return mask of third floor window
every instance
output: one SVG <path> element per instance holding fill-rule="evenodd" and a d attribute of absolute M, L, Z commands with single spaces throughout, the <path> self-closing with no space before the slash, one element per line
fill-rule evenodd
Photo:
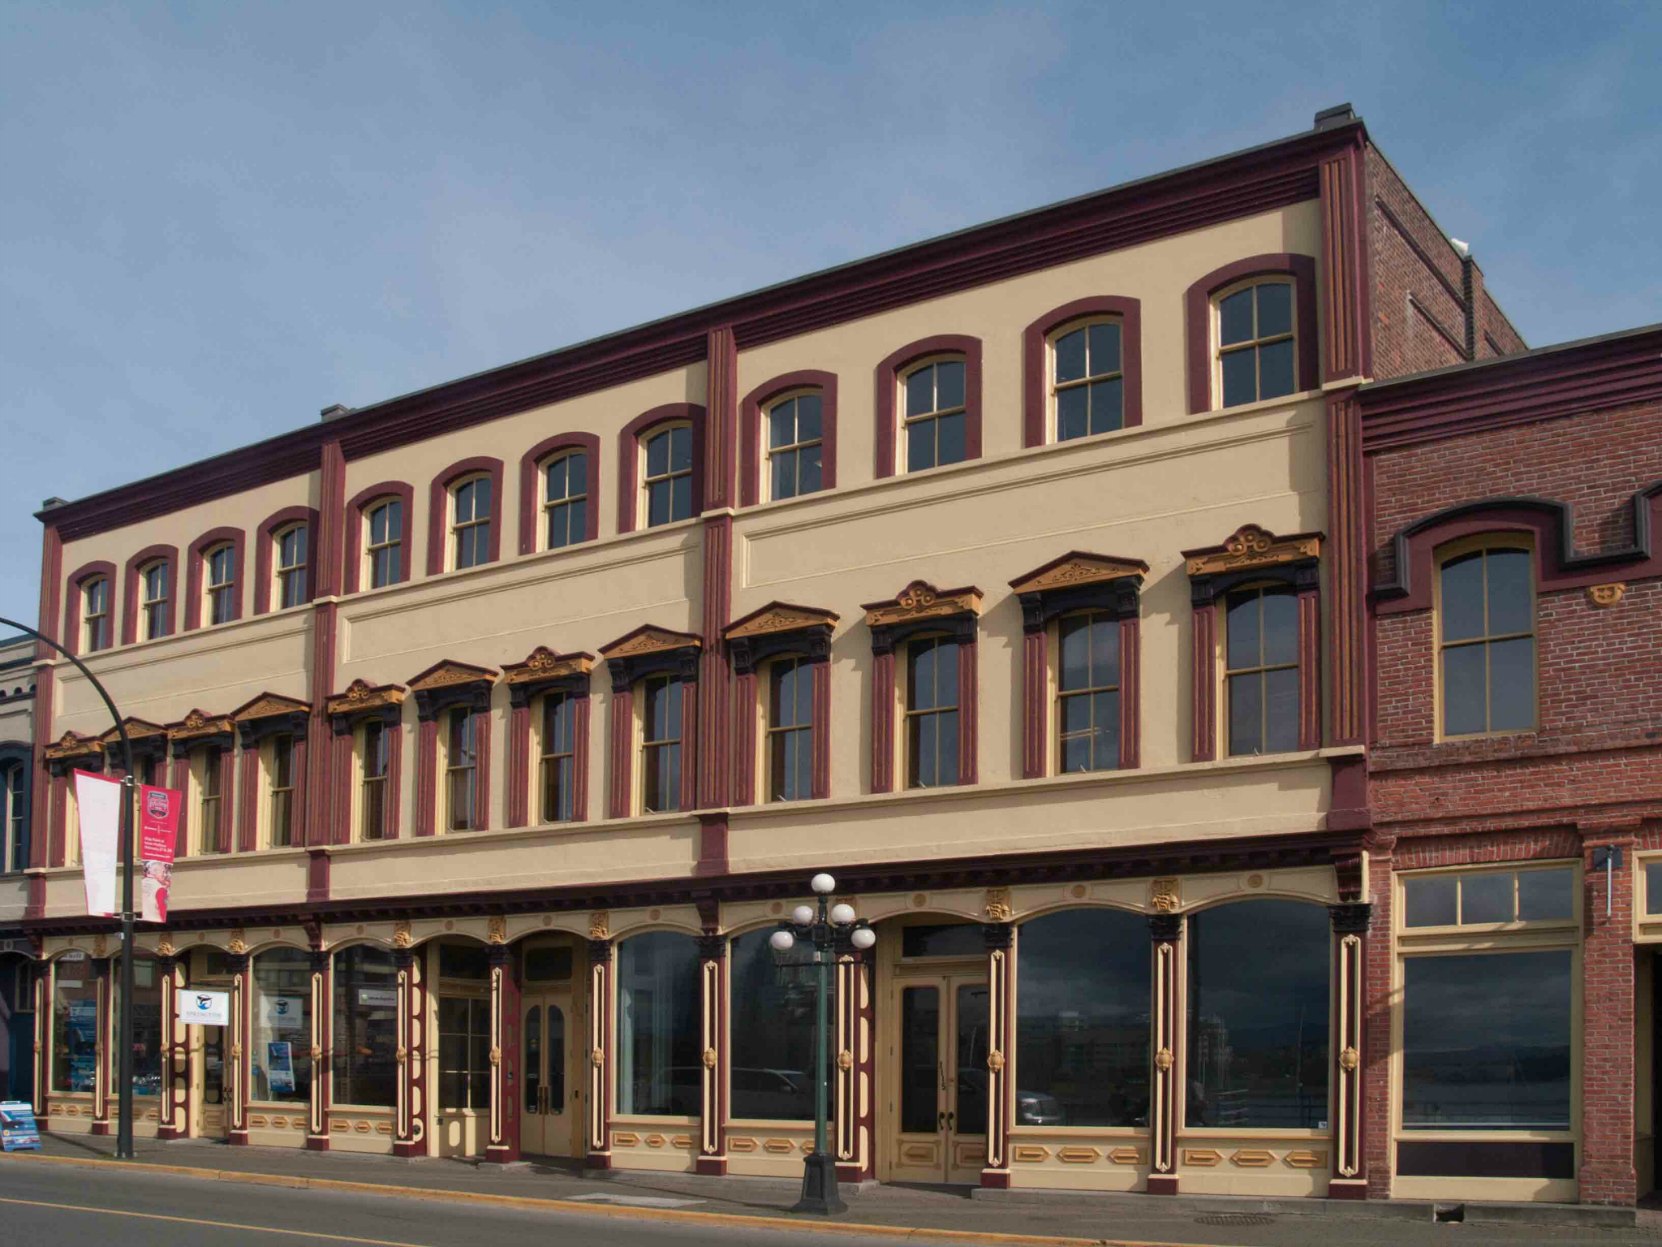
<path fill-rule="evenodd" d="M 369 587 L 378 588 L 397 583 L 402 579 L 402 562 L 403 504 L 401 500 L 393 498 L 374 504 L 367 510 L 365 521 L 367 533 L 366 554 L 368 563 Z"/>
<path fill-rule="evenodd" d="M 106 577 L 100 576 L 86 582 L 82 588 L 83 650 L 89 653 L 103 650 L 110 645 L 111 630 L 110 609 L 110 582 Z"/>
<path fill-rule="evenodd" d="M 490 559 L 492 496 L 492 479 L 486 475 L 463 481 L 452 489 L 452 541 L 453 569 L 458 570 L 486 564 Z"/>
<path fill-rule="evenodd" d="M 768 456 L 771 499 L 781 500 L 819 491 L 822 485 L 822 398 L 817 392 L 806 392 L 777 400 L 768 409 Z"/>
<path fill-rule="evenodd" d="M 1266 280 L 1240 287 L 1219 297 L 1216 304 L 1218 386 L 1223 408 L 1292 394 L 1296 387 L 1296 343 L 1294 331 L 1294 287 L 1287 280 Z"/>
<path fill-rule="evenodd" d="M 1120 429 L 1124 420 L 1124 383 L 1120 323 L 1106 320 L 1077 326 L 1056 336 L 1053 341 L 1053 397 L 1057 442 Z"/>
<path fill-rule="evenodd" d="M 206 590 L 207 620 L 212 626 L 233 621 L 236 612 L 235 551 L 233 546 L 226 544 L 213 549 L 204 556 Z"/>
<path fill-rule="evenodd" d="M 553 550 L 578 543 L 587 538 L 587 484 L 588 458 L 586 453 L 580 451 L 563 455 L 546 463 L 543 470 L 544 486 L 545 548 Z"/>
<path fill-rule="evenodd" d="M 693 430 L 689 424 L 676 424 L 662 429 L 645 438 L 643 487 L 645 492 L 647 526 L 655 526 L 690 518 L 693 514 Z"/>
<path fill-rule="evenodd" d="M 1536 652 L 1530 551 L 1491 546 L 1446 559 L 1441 566 L 1438 590 L 1438 617 L 1443 736 L 1525 731 L 1535 727 Z"/>
<path fill-rule="evenodd" d="M 275 537 L 276 601 L 279 610 L 301 605 L 308 601 L 307 550 L 309 533 L 305 524 L 296 524 L 285 529 Z"/>
<path fill-rule="evenodd" d="M 143 622 L 143 639 L 150 640 L 167 635 L 171 618 L 170 601 L 170 566 L 165 560 L 159 560 L 146 566 L 141 573 L 141 615 Z"/>
<path fill-rule="evenodd" d="M 959 462 L 967 458 L 965 360 L 956 357 L 934 360 L 913 368 L 902 380 L 904 420 L 903 434 L 906 470 L 911 472 Z"/>

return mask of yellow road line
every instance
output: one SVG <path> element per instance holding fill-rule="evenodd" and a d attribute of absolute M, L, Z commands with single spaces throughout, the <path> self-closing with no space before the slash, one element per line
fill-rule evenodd
<path fill-rule="evenodd" d="M 395 1241 L 264 1226 L 127 1210 L 0 1197 L 0 1203 L 89 1213 L 246 1231 L 265 1234 L 289 1236 L 336 1242 L 368 1245 L 372 1247 L 427 1247 L 427 1245 Z"/>
<path fill-rule="evenodd" d="M 799 1218 L 593 1204 L 583 1201 L 428 1188 L 144 1162 L 120 1162 L 104 1158 L 46 1156 L 35 1152 L 0 1153 L 0 1160 L 24 1164 L 54 1164 L 120 1168 L 127 1172 L 165 1173 L 174 1175 L 292 1189 L 326 1190 L 436 1202 L 471 1204 L 602 1217 L 737 1228 L 781 1229 L 799 1232 L 894 1238 L 907 1240 L 1010 1245 L 1014 1247 L 1233 1247 L 1222 1244 L 1177 1243 L 1163 1240 L 1131 1240 L 957 1230 L 847 1221 L 816 1221 Z"/>

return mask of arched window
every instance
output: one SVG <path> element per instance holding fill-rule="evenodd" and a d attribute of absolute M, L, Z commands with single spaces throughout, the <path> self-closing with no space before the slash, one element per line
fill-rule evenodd
<path fill-rule="evenodd" d="M 256 1102 L 279 1103 L 309 1103 L 313 1070 L 311 1054 L 311 975 L 310 954 L 298 949 L 274 948 L 256 955 L 253 961 L 251 1084 L 251 1099 Z"/>
<path fill-rule="evenodd" d="M 205 617 L 210 626 L 231 622 L 237 617 L 236 548 L 229 542 L 211 548 L 203 553 Z"/>
<path fill-rule="evenodd" d="M 769 499 L 777 501 L 819 491 L 822 487 L 823 426 L 821 393 L 817 390 L 804 390 L 778 397 L 768 405 L 766 412 Z"/>
<path fill-rule="evenodd" d="M 1103 611 L 1082 611 L 1063 616 L 1057 623 L 1057 737 L 1059 749 L 1058 772 L 1064 774 L 1119 768 L 1121 756 L 1120 623 L 1118 616 Z"/>
<path fill-rule="evenodd" d="M 545 549 L 557 549 L 586 540 L 588 533 L 588 492 L 589 466 L 588 453 L 583 450 L 559 454 L 545 463 L 542 469 Z"/>
<path fill-rule="evenodd" d="M 1110 909 L 1071 909 L 1033 919 L 1021 925 L 1017 939 L 1019 984 L 1016 1058 L 1019 1069 L 1015 1124 L 1051 1127 L 1131 1127 L 1148 1125 L 1151 980 L 1148 928 L 1144 916 Z"/>
<path fill-rule="evenodd" d="M 366 506 L 364 513 L 365 547 L 368 587 L 378 588 L 399 583 L 403 580 L 405 553 L 403 546 L 404 522 L 404 502 L 398 498 L 386 498 Z"/>
<path fill-rule="evenodd" d="M 693 430 L 690 423 L 678 422 L 662 426 L 642 441 L 643 468 L 641 476 L 647 527 L 656 526 L 690 518 L 694 515 Z"/>
<path fill-rule="evenodd" d="M 310 600 L 308 577 L 308 551 L 309 533 L 307 524 L 297 523 L 283 529 L 273 537 L 275 598 L 278 609 L 285 609 L 301 605 Z"/>
<path fill-rule="evenodd" d="M 139 590 L 143 640 L 151 640 L 166 636 L 170 631 L 172 615 L 171 604 L 170 564 L 164 558 L 145 565 L 140 572 Z"/>
<path fill-rule="evenodd" d="M 1191 1128 L 1240 1129 L 1315 1129 L 1330 1120 L 1328 1085 L 1331 961 L 1330 919 L 1325 906 L 1302 902 L 1266 899 L 1229 903 L 1188 917 L 1188 1024 L 1186 1066 L 1186 1124 Z"/>
<path fill-rule="evenodd" d="M 802 940 L 786 952 L 778 953 L 768 944 L 774 928 L 768 927 L 733 938 L 729 953 L 729 986 L 731 1043 L 729 1116 L 733 1119 L 804 1121 L 813 1119 L 816 1001 L 817 983 L 810 944 Z"/>
<path fill-rule="evenodd" d="M 1216 297 L 1217 390 L 1224 408 L 1292 394 L 1297 387 L 1294 282 L 1288 278 L 1256 279 L 1230 289 Z"/>
<path fill-rule="evenodd" d="M 700 1034 L 700 989 L 697 944 L 691 937 L 666 931 L 634 936 L 618 944 L 617 989 L 616 1104 L 620 1115 L 697 1116 L 702 1108 L 702 1073 Z"/>
<path fill-rule="evenodd" d="M 926 361 L 911 368 L 902 378 L 902 440 L 905 456 L 905 471 L 912 472 L 959 462 L 968 458 L 966 431 L 967 408 L 964 359 L 956 355 Z"/>
<path fill-rule="evenodd" d="M 332 1056 L 333 1102 L 340 1105 L 391 1107 L 395 1102 L 398 1060 L 397 971 L 392 952 L 369 945 L 356 945 L 335 953 L 333 979 L 334 990 Z"/>
<path fill-rule="evenodd" d="M 493 482 L 486 474 L 465 479 L 451 486 L 451 569 L 459 570 L 481 565 L 490 561 Z"/>
<path fill-rule="evenodd" d="M 1485 545 L 1446 557 L 1439 569 L 1437 614 L 1443 736 L 1453 736 L 1533 730 L 1536 720 L 1535 608 L 1530 550 L 1506 545 Z"/>
<path fill-rule="evenodd" d="M 1122 350 L 1122 326 L 1118 319 L 1098 318 L 1066 327 L 1051 337 L 1051 384 L 1055 438 L 1058 442 L 1119 429 L 1125 425 L 1125 371 Z"/>
<path fill-rule="evenodd" d="M 907 787 L 919 788 L 959 784 L 959 749 L 959 643 L 950 636 L 918 637 L 907 644 L 904 714 Z"/>
<path fill-rule="evenodd" d="M 1299 746 L 1299 629 L 1297 592 L 1286 585 L 1264 585 L 1228 593 L 1225 623 L 1225 694 L 1227 705 L 1228 751 L 1232 756 L 1293 751 Z"/>
<path fill-rule="evenodd" d="M 108 648 L 111 643 L 110 582 L 109 577 L 97 576 L 82 583 L 80 590 L 82 597 L 82 650 L 86 653 L 92 653 Z"/>

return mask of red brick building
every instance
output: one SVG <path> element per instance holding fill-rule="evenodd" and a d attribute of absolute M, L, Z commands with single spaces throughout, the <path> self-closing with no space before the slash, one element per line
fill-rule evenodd
<path fill-rule="evenodd" d="M 1654 327 L 1376 382 L 1359 390 L 1358 507 L 1365 517 L 1371 641 L 1368 669 L 1369 939 L 1365 1068 L 1368 1180 L 1375 1194 L 1558 1199 L 1627 1204 L 1655 1186 L 1657 976 L 1662 927 L 1662 328 Z M 1481 335 L 1491 306 L 1466 289 L 1476 322 L 1411 296 L 1399 300 L 1409 316 L 1453 321 Z M 1383 299 L 1409 249 L 1380 246 L 1375 284 Z M 1410 363 L 1429 359 L 1411 323 L 1394 347 Z M 1432 302 L 1460 277 L 1450 271 L 1431 284 Z"/>

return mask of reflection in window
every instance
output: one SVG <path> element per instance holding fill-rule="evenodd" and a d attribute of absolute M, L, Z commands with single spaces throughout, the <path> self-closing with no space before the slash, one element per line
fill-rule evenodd
<path fill-rule="evenodd" d="M 490 1050 L 489 1000 L 484 997 L 442 996 L 438 1000 L 439 1032 L 439 1106 L 441 1110 L 473 1109 L 488 1110 L 490 1101 Z"/>
<path fill-rule="evenodd" d="M 491 477 L 482 476 L 465 481 L 453 488 L 452 495 L 453 517 L 452 521 L 453 567 L 461 570 L 490 562 L 491 519 L 493 484 Z"/>
<path fill-rule="evenodd" d="M 1060 770 L 1063 774 L 1118 768 L 1120 755 L 1120 632 L 1118 620 L 1100 612 L 1064 616 L 1058 627 L 1060 656 L 1058 682 Z"/>
<path fill-rule="evenodd" d="M 1018 1125 L 1069 1126 L 1147 1126 L 1149 1101 L 1150 967 L 1147 924 L 1143 916 L 1110 909 L 1075 909 L 1044 916 L 1022 924 L 1017 945 L 1019 978 L 1017 1040 L 1020 1068 L 1015 1121 Z"/>
<path fill-rule="evenodd" d="M 208 621 L 212 626 L 233 621 L 236 611 L 235 548 L 228 544 L 217 547 L 205 556 Z"/>
<path fill-rule="evenodd" d="M 915 471 L 963 461 L 967 454 L 966 428 L 965 363 L 960 357 L 925 364 L 908 373 L 903 380 L 904 398 L 904 433 L 907 471 Z"/>
<path fill-rule="evenodd" d="M 1123 424 L 1124 386 L 1120 323 L 1104 321 L 1082 326 L 1055 338 L 1053 346 L 1053 387 L 1057 442 L 1119 429 Z"/>
<path fill-rule="evenodd" d="M 702 1110 L 702 1066 L 700 1056 L 699 984 L 697 947 L 692 937 L 659 931 L 627 939 L 618 946 L 617 1038 L 617 1093 L 619 1114 L 694 1116 Z"/>
<path fill-rule="evenodd" d="M 736 1119 L 812 1120 L 814 1109 L 815 1008 L 817 983 L 810 945 L 803 941 L 783 953 L 775 953 L 768 942 L 773 930 L 767 927 L 735 938 L 729 945 L 732 1059 L 729 1114 Z"/>
<path fill-rule="evenodd" d="M 1483 549 L 1444 562 L 1440 575 L 1440 633 L 1444 736 L 1530 730 L 1535 724 L 1535 663 L 1534 610 L 1529 552 L 1515 549 Z"/>
<path fill-rule="evenodd" d="M 912 641 L 908 647 L 907 694 L 905 709 L 908 786 L 916 788 L 953 785 L 959 783 L 959 642 L 941 636 Z"/>
<path fill-rule="evenodd" d="M 784 658 L 773 662 L 770 671 L 767 734 L 767 752 L 769 767 L 769 798 L 775 801 L 802 800 L 812 796 L 812 688 L 814 665 L 802 658 Z"/>
<path fill-rule="evenodd" d="M 334 1007 L 332 1051 L 333 1101 L 338 1104 L 390 1107 L 395 1103 L 397 1068 L 397 971 L 392 952 L 360 944 L 337 952 L 334 961 Z"/>
<path fill-rule="evenodd" d="M 583 541 L 587 535 L 587 453 L 578 451 L 567 454 L 546 463 L 544 471 L 545 549 L 557 549 Z"/>
<path fill-rule="evenodd" d="M 83 956 L 78 960 L 61 959 L 54 963 L 53 974 L 51 1090 L 93 1092 L 96 1081 L 99 1026 L 96 983 L 90 961 Z"/>
<path fill-rule="evenodd" d="M 1219 1128 L 1312 1129 L 1327 1121 L 1330 972 L 1330 923 L 1325 907 L 1280 899 L 1230 903 L 1190 916 L 1188 928 L 1188 987 L 1187 1126 Z"/>
<path fill-rule="evenodd" d="M 359 812 L 359 839 L 365 841 L 381 840 L 387 836 L 386 826 L 391 739 L 387 725 L 379 720 L 369 720 L 363 724 L 361 742 L 362 773 Z"/>
<path fill-rule="evenodd" d="M 251 1052 L 252 1100 L 264 1102 L 309 1102 L 312 1073 L 311 1044 L 311 981 L 310 954 L 296 949 L 272 949 L 256 955 L 253 966 L 254 988 L 252 1003 L 253 1048 Z"/>
<path fill-rule="evenodd" d="M 1296 593 L 1287 587 L 1268 586 L 1230 593 L 1227 598 L 1225 687 L 1228 710 L 1229 754 L 1240 755 L 1286 752 L 1298 747 L 1299 674 L 1298 665 L 1298 610 Z"/>
<path fill-rule="evenodd" d="M 155 957 L 141 952 L 134 961 L 133 1052 L 133 1092 L 135 1096 L 159 1096 L 162 1066 L 162 1007 L 161 976 Z M 111 1017 L 120 1018 L 121 985 L 120 958 L 111 960 Z M 116 1071 L 113 1060 L 110 1074 L 112 1088 L 116 1086 Z"/>
<path fill-rule="evenodd" d="M 818 491 L 822 485 L 822 399 L 816 391 L 779 400 L 768 408 L 768 458 L 770 465 L 771 499 L 782 500 Z"/>
<path fill-rule="evenodd" d="M 1495 870 L 1407 877 L 1403 880 L 1406 928 L 1542 921 L 1567 921 L 1574 917 L 1576 871 L 1570 866 L 1515 871 Z"/>
<path fill-rule="evenodd" d="M 157 561 L 146 566 L 141 573 L 141 615 L 143 622 L 143 637 L 146 641 L 168 635 L 171 616 L 170 605 L 170 565 L 165 561 Z"/>
<path fill-rule="evenodd" d="M 1570 1129 L 1571 1122 L 1573 953 L 1568 949 L 1410 958 L 1404 961 L 1403 1045 L 1404 1053 L 1402 1124 L 1408 1130 Z"/>
<path fill-rule="evenodd" d="M 1224 408 L 1290 394 L 1295 390 L 1295 344 L 1293 326 L 1293 287 L 1287 281 L 1268 281 L 1245 287 L 1217 301 L 1219 360 Z"/>
<path fill-rule="evenodd" d="M 681 772 L 681 743 L 683 712 L 683 686 L 681 680 L 668 676 L 655 676 L 644 680 L 642 759 L 643 781 L 643 810 L 648 813 L 673 811 L 680 808 Z"/>
<path fill-rule="evenodd" d="M 646 495 L 647 526 L 655 526 L 690 518 L 693 514 L 693 432 L 689 425 L 674 425 L 647 438 L 644 445 L 645 459 L 644 487 Z"/>
<path fill-rule="evenodd" d="M 366 517 L 367 538 L 366 551 L 369 567 L 369 586 L 374 589 L 397 583 L 402 579 L 402 547 L 403 503 L 397 499 L 389 499 L 370 507 Z"/>
<path fill-rule="evenodd" d="M 474 711 L 459 706 L 448 713 L 448 747 L 446 753 L 447 785 L 447 828 L 453 832 L 474 829 L 477 793 L 477 728 Z"/>
<path fill-rule="evenodd" d="M 1646 913 L 1651 914 L 1662 913 L 1662 861 L 1651 861 L 1645 865 L 1645 879 Z"/>
<path fill-rule="evenodd" d="M 207 854 L 229 852 L 228 832 L 223 815 L 222 771 L 223 751 L 219 745 L 209 745 L 201 750 L 197 758 L 198 822 L 200 851 Z"/>
<path fill-rule="evenodd" d="M 308 531 L 305 524 L 290 526 L 276 537 L 276 571 L 278 608 L 284 609 L 304 604 L 308 599 L 307 556 Z"/>
<path fill-rule="evenodd" d="M 286 733 L 274 736 L 269 747 L 269 847 L 290 847 L 293 843 L 293 819 L 295 788 L 295 736 Z"/>
<path fill-rule="evenodd" d="M 569 821 L 574 818 L 576 697 L 558 693 L 546 696 L 543 701 L 540 743 L 541 799 L 541 819 L 546 823 Z"/>
<path fill-rule="evenodd" d="M 83 651 L 87 653 L 95 652 L 108 648 L 111 634 L 110 623 L 109 580 L 104 577 L 98 577 L 86 582 L 82 590 L 83 630 Z"/>

